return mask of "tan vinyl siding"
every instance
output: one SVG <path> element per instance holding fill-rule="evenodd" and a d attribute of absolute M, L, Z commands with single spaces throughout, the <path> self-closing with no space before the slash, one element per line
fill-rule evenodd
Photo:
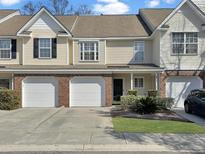
<path fill-rule="evenodd" d="M 80 56 L 79 58 L 80 54 L 79 43 L 81 41 L 74 41 L 74 55 L 73 53 L 74 59 L 74 64 L 102 64 L 100 65 L 105 64 L 105 41 L 103 40 L 92 40 L 94 41 L 98 41 L 99 43 L 99 61 L 87 62 L 80 61 Z M 83 40 L 86 41 L 88 40 Z"/>
<path fill-rule="evenodd" d="M 144 79 L 144 88 L 140 89 L 133 88 L 136 90 L 137 90 L 139 95 L 147 95 L 147 91 L 150 90 L 156 89 L 155 88 L 155 78 L 154 74 L 136 74 L 135 73 L 134 78 L 137 77 L 143 77 Z M 113 79 L 118 78 L 116 79 L 120 78 L 118 79 L 123 79 L 123 95 L 127 95 L 128 90 L 132 89 L 131 88 L 131 75 L 129 74 L 114 74 L 113 77 Z"/>
<path fill-rule="evenodd" d="M 160 41 L 161 49 L 161 67 L 165 67 L 167 69 L 181 69 L 185 70 L 196 69 L 204 69 L 205 63 L 205 58 L 204 53 L 205 55 L 205 31 L 203 31 L 201 25 L 205 23 L 199 18 L 197 14 L 195 14 L 193 10 L 188 6 L 190 5 L 186 4 L 182 6 L 182 8 L 165 24 L 170 26 L 168 30 L 169 31 L 161 32 L 161 43 Z M 180 56 L 173 56 L 172 53 L 172 32 L 198 32 L 199 39 L 198 40 L 198 45 L 199 43 L 198 50 L 198 54 L 193 56 L 188 55 Z"/>
<path fill-rule="evenodd" d="M 158 65 L 156 66 L 160 66 L 160 32 L 157 32 L 153 40 L 153 64 Z"/>
<path fill-rule="evenodd" d="M 21 57 L 22 53 L 22 40 L 23 39 L 19 38 L 17 40 L 17 48 L 16 55 L 16 59 L 7 59 L 9 60 L 4 59 L 0 59 L 0 65 L 10 65 L 8 64 L 13 65 L 21 64 L 21 59 L 22 55 Z"/>
<path fill-rule="evenodd" d="M 107 64 L 127 64 L 136 63 L 134 59 L 134 43 L 136 40 L 116 40 L 112 41 L 107 41 L 106 58 L 107 56 Z M 152 41 L 144 41 L 145 45 L 144 62 L 142 63 L 152 63 Z M 140 40 L 138 41 L 142 41 L 144 40 Z"/>
<path fill-rule="evenodd" d="M 24 65 L 67 65 L 67 62 L 69 58 L 67 54 L 68 51 L 66 50 L 69 50 L 68 45 L 68 39 L 65 37 L 58 37 L 57 40 L 57 58 L 53 59 L 41 59 L 35 58 L 34 60 L 33 53 L 33 40 L 35 37 L 33 38 L 24 38 Z M 51 38 L 54 36 L 47 36 L 47 38 Z"/>

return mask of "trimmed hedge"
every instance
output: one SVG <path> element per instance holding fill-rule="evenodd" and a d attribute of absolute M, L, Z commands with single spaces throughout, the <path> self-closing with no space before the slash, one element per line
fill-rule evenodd
<path fill-rule="evenodd" d="M 139 97 L 131 95 L 127 95 L 129 96 L 122 96 L 121 99 L 121 108 L 124 110 L 128 110 L 130 109 L 135 112 L 141 114 L 147 114 L 154 113 L 160 110 L 168 109 L 172 107 L 174 103 L 174 99 L 172 98 L 167 98 L 149 97 Z"/>
<path fill-rule="evenodd" d="M 20 108 L 20 100 L 19 93 L 18 93 L 15 91 L 7 89 L 0 89 L 0 110 L 12 110 Z"/>
<path fill-rule="evenodd" d="M 137 91 L 135 90 L 128 90 L 128 95 L 132 95 L 137 96 Z"/>

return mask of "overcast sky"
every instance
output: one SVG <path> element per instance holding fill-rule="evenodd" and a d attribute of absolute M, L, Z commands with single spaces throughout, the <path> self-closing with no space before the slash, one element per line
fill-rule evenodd
<path fill-rule="evenodd" d="M 70 0 L 70 3 L 75 7 L 81 4 L 86 4 L 90 6 L 97 14 L 103 13 L 104 14 L 123 14 L 127 13 L 129 14 L 133 14 L 137 13 L 139 8 L 173 8 L 177 6 L 180 2 L 182 0 Z M 0 9 L 19 9 L 29 0 L 0 0 Z M 38 1 L 36 0 L 31 0 L 34 1 Z M 45 1 L 47 0 L 43 0 Z"/>

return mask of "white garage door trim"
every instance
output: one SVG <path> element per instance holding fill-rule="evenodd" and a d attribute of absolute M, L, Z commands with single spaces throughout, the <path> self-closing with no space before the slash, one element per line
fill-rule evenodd
<path fill-rule="evenodd" d="M 105 106 L 105 81 L 103 77 L 95 76 L 92 77 L 88 76 L 84 76 L 82 77 L 75 77 L 70 80 L 70 107 L 96 107 Z M 83 83 L 85 85 L 82 85 Z M 80 84 L 81 82 L 82 84 Z M 83 95 L 84 94 L 86 95 Z"/>
<path fill-rule="evenodd" d="M 172 76 L 167 79 L 166 86 L 166 96 L 169 97 L 175 97 L 175 103 L 174 107 L 184 107 L 184 101 L 190 92 L 191 90 L 195 89 L 199 89 L 203 88 L 203 81 L 200 77 L 194 76 Z"/>
<path fill-rule="evenodd" d="M 22 82 L 22 107 L 56 107 L 58 103 L 58 83 L 55 77 L 50 77 L 42 76 L 44 77 L 37 76 L 39 77 L 33 76 L 28 76 L 30 77 L 26 77 Z M 28 93 L 28 94 L 26 93 L 27 91 Z M 35 96 L 38 95 L 37 97 Z"/>

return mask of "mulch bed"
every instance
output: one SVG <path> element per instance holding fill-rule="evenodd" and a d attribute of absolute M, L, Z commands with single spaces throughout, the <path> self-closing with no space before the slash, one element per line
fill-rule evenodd
<path fill-rule="evenodd" d="M 138 114 L 134 112 L 130 111 L 126 111 L 120 110 L 122 109 L 118 106 L 114 106 L 112 109 L 111 114 L 113 117 L 122 116 L 120 117 L 131 118 L 145 119 L 154 120 L 171 120 L 176 121 L 189 122 L 191 122 L 178 115 L 174 112 L 170 110 L 166 110 L 160 111 L 156 113 L 152 114 L 143 114 L 145 115 Z"/>

